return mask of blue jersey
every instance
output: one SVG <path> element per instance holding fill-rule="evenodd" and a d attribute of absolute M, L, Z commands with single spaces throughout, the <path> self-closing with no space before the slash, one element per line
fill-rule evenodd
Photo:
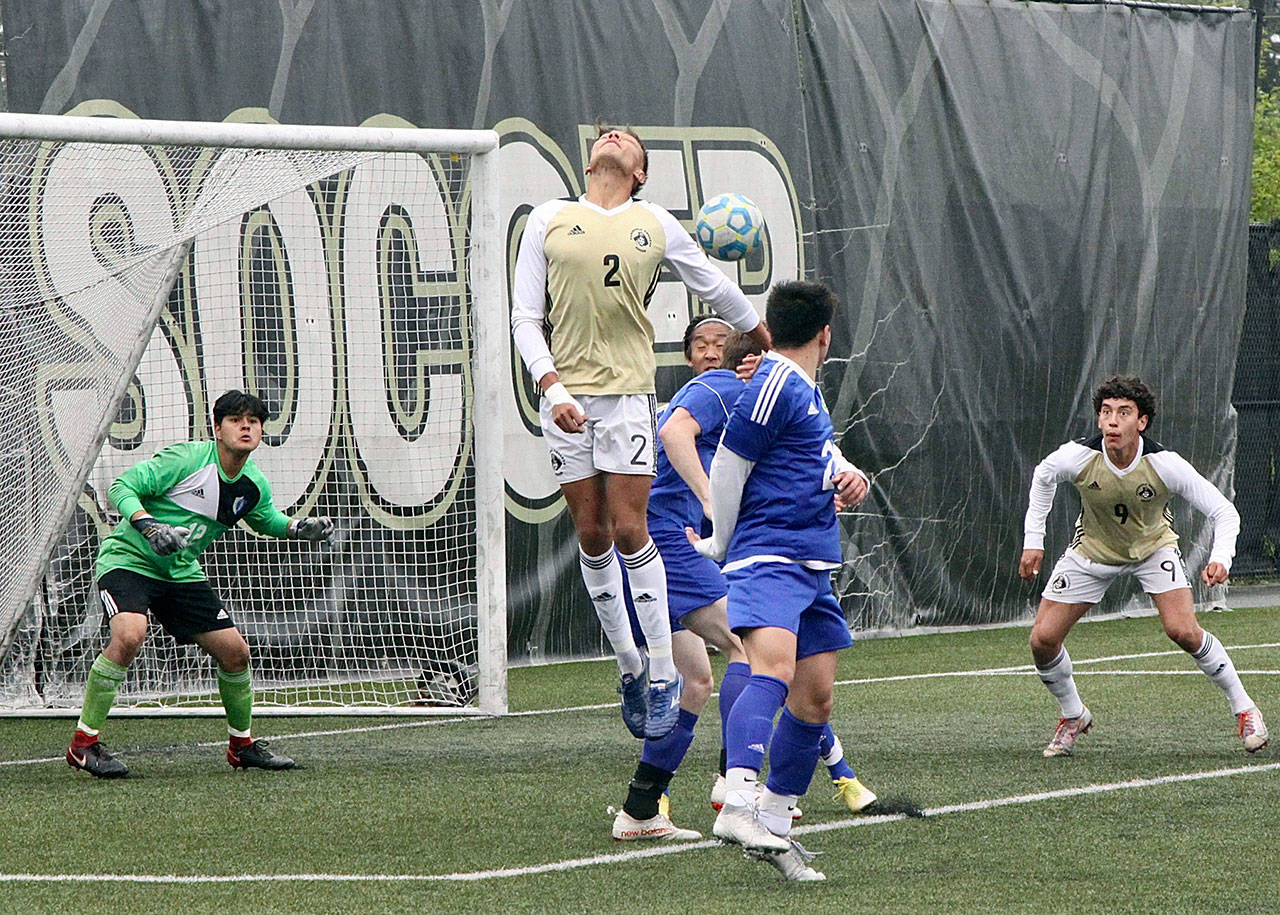
<path fill-rule="evenodd" d="M 708 470 L 722 431 L 733 405 L 746 387 L 731 370 L 715 369 L 700 374 L 678 390 L 658 420 L 657 426 L 660 430 L 676 408 L 684 407 L 701 428 L 696 444 L 704 471 Z M 648 509 L 648 517 L 666 519 L 699 530 L 704 519 L 702 505 L 689 487 L 672 466 L 659 439 L 655 477 L 650 490 Z"/>
<path fill-rule="evenodd" d="M 724 429 L 721 445 L 754 464 L 744 486 L 737 523 L 726 555 L 726 570 L 733 563 L 754 558 L 772 557 L 799 562 L 841 563 L 842 558 L 832 479 L 837 467 L 832 423 L 819 389 L 792 360 L 771 352 L 765 358 L 733 409 Z"/>

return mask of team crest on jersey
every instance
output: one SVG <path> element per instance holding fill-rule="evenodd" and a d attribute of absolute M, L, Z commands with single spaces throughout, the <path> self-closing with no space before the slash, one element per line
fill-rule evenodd
<path fill-rule="evenodd" d="M 1152 501 L 1156 494 L 1154 489 L 1150 484 L 1144 483 L 1137 488 L 1136 493 L 1139 499 L 1144 502 Z"/>
<path fill-rule="evenodd" d="M 242 513 L 246 505 L 248 500 L 246 496 L 237 496 L 233 502 L 232 509 L 232 514 L 239 517 Z"/>
<path fill-rule="evenodd" d="M 1050 589 L 1056 593 L 1060 593 L 1066 591 L 1070 584 L 1067 574 L 1060 574 L 1051 582 Z"/>
<path fill-rule="evenodd" d="M 564 465 L 564 459 L 556 450 L 552 449 L 549 453 L 551 467 L 553 474 L 558 476 L 562 473 Z"/>
<path fill-rule="evenodd" d="M 646 251 L 652 244 L 652 240 L 647 231 L 642 228 L 636 228 L 631 231 L 630 237 L 638 251 Z"/>

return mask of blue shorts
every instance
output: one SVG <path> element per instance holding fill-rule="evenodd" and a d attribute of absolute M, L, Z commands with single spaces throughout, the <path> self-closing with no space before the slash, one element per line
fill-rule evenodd
<path fill-rule="evenodd" d="M 853 643 L 843 612 L 831 591 L 830 570 L 811 570 L 797 563 L 761 562 L 742 567 L 726 574 L 728 585 L 728 619 L 731 629 L 740 635 L 745 630 L 763 627 L 780 627 L 797 635 L 797 659 L 850 647 Z"/>
<path fill-rule="evenodd" d="M 669 615 L 672 633 L 685 629 L 679 622 L 688 613 L 714 603 L 728 593 L 725 577 L 717 564 L 698 553 L 689 542 L 683 528 L 673 521 L 650 518 L 649 531 L 663 561 L 667 583 Z M 646 644 L 636 616 L 628 584 L 624 591 L 624 598 L 633 635 L 637 645 L 642 646 Z M 625 566 L 622 572 L 626 583 Z"/>

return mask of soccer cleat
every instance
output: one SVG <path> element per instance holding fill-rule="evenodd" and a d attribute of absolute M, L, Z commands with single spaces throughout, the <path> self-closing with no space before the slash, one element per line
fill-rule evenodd
<path fill-rule="evenodd" d="M 727 784 L 724 774 L 718 774 L 713 784 L 710 796 L 710 802 L 713 809 L 718 812 L 721 810 L 725 802 L 727 790 Z M 793 820 L 799 820 L 802 816 L 802 811 L 798 806 L 793 809 L 792 816 Z"/>
<path fill-rule="evenodd" d="M 271 751 L 267 741 L 260 739 L 238 750 L 229 747 L 227 753 L 227 759 L 230 765 L 237 769 L 258 768 L 268 770 L 283 770 L 293 768 L 296 764 L 291 758 Z"/>
<path fill-rule="evenodd" d="M 1269 741 L 1269 735 L 1259 709 L 1255 706 L 1237 715 L 1238 729 L 1238 736 L 1242 739 L 1244 747 L 1249 753 L 1254 753 L 1266 747 Z"/>
<path fill-rule="evenodd" d="M 648 689 L 648 714 L 644 729 L 644 736 L 648 739 L 659 739 L 665 737 L 675 727 L 679 717 L 679 705 L 683 684 L 683 677 L 677 673 L 675 681 L 663 680 L 651 680 Z"/>
<path fill-rule="evenodd" d="M 658 802 L 658 814 L 664 817 L 670 819 L 670 798 L 669 793 L 665 792 L 660 796 Z"/>
<path fill-rule="evenodd" d="M 775 853 L 785 852 L 790 849 L 789 839 L 774 834 L 759 821 L 754 804 L 742 806 L 724 803 L 713 825 L 713 835 L 724 842 L 737 844 L 748 850 Z"/>
<path fill-rule="evenodd" d="M 1053 737 L 1042 753 L 1046 757 L 1067 756 L 1072 755 L 1075 742 L 1078 736 L 1089 731 L 1093 723 L 1091 712 L 1086 706 L 1081 715 L 1074 718 L 1060 718 Z"/>
<path fill-rule="evenodd" d="M 825 881 L 825 875 L 808 865 L 820 852 L 811 852 L 794 839 L 789 839 L 790 847 L 787 851 L 775 853 L 766 853 L 755 851 L 743 852 L 747 857 L 767 862 L 780 871 L 788 881 L 804 882 Z"/>
<path fill-rule="evenodd" d="M 644 739 L 646 735 L 646 721 L 648 717 L 648 707 L 645 677 L 643 671 L 639 674 L 621 674 L 618 691 L 621 696 L 621 709 L 624 722 L 634 737 Z"/>
<path fill-rule="evenodd" d="M 677 841 L 688 841 L 702 838 L 702 834 L 695 830 L 676 827 L 669 818 L 661 812 L 648 819 L 640 820 L 633 817 L 623 809 L 616 810 L 610 806 L 609 811 L 616 814 L 612 828 L 612 836 L 617 841 L 629 841 L 649 839 Z"/>
<path fill-rule="evenodd" d="M 877 801 L 877 796 L 863 785 L 857 777 L 842 777 L 832 781 L 837 791 L 833 799 L 842 800 L 854 814 L 860 812 Z"/>
<path fill-rule="evenodd" d="M 98 778 L 107 779 L 122 778 L 128 776 L 128 770 L 124 763 L 114 757 L 103 748 L 100 742 L 96 742 L 80 748 L 71 746 L 66 753 L 66 762 L 73 768 L 80 769 Z"/>

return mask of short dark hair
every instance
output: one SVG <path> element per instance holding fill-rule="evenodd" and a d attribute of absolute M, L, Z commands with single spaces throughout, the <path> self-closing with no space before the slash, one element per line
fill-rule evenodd
<path fill-rule="evenodd" d="M 264 423 L 269 417 L 269 412 L 261 399 L 254 395 L 233 389 L 221 395 L 215 402 L 213 406 L 213 418 L 215 426 L 219 426 L 224 418 L 247 415 L 256 417 Z"/>
<path fill-rule="evenodd" d="M 754 338 L 738 331 L 732 331 L 726 340 L 721 359 L 720 368 L 736 371 L 739 366 L 747 355 L 760 355 L 763 351 L 761 344 Z"/>
<path fill-rule="evenodd" d="M 766 319 L 775 347 L 786 348 L 801 347 L 813 340 L 831 321 L 838 302 L 834 292 L 826 284 L 802 280 L 791 280 L 777 283 L 771 288 L 766 305 Z"/>
<path fill-rule="evenodd" d="M 626 134 L 636 139 L 642 149 L 643 157 L 642 168 L 646 176 L 645 180 L 634 181 L 631 191 L 631 195 L 636 196 L 647 180 L 649 164 L 649 153 L 643 141 L 632 127 L 613 124 L 602 118 L 597 118 L 594 123 L 597 138 L 615 130 Z"/>
<path fill-rule="evenodd" d="M 1137 408 L 1139 417 L 1148 416 L 1148 428 L 1155 417 L 1156 409 L 1156 399 L 1151 389 L 1138 376 L 1115 374 L 1104 380 L 1095 392 L 1093 398 L 1094 414 L 1100 413 L 1102 402 L 1107 399 L 1125 399 L 1133 401 Z"/>
<path fill-rule="evenodd" d="M 693 317 L 685 328 L 683 339 L 683 350 L 686 360 L 690 359 L 692 355 L 691 348 L 697 329 L 705 323 L 716 322 L 723 324 L 732 332 L 732 326 L 724 319 L 714 315 L 702 314 Z"/>

